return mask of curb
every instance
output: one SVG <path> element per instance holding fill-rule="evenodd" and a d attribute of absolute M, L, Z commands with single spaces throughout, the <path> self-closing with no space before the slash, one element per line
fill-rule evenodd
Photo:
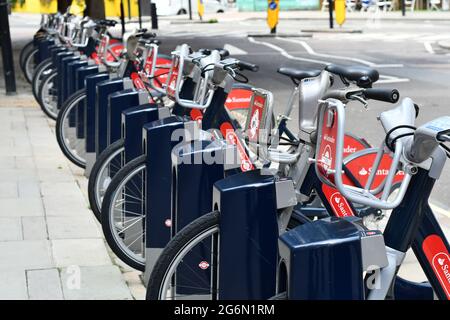
<path fill-rule="evenodd" d="M 292 38 L 299 37 L 306 38 L 310 38 L 313 36 L 312 33 L 301 32 L 299 33 L 291 33 L 293 34 L 285 33 L 274 33 L 276 34 L 268 33 L 248 34 L 247 33 L 247 37 L 260 38 L 277 38 L 275 37 L 282 38 Z"/>
<path fill-rule="evenodd" d="M 357 34 L 363 33 L 362 29 L 340 29 L 342 28 L 336 29 L 328 29 L 324 28 L 322 29 L 306 29 L 302 30 L 302 32 L 311 33 L 359 33 Z"/>

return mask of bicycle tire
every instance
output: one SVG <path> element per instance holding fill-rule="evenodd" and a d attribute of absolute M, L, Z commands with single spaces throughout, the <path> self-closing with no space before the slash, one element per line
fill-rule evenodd
<path fill-rule="evenodd" d="M 142 155 L 134 159 L 128 163 L 121 169 L 117 173 L 112 180 L 107 189 L 104 196 L 101 209 L 101 224 L 105 239 L 112 251 L 125 263 L 136 270 L 145 271 L 145 262 L 139 260 L 133 257 L 122 248 L 120 244 L 117 243 L 115 234 L 115 226 L 114 221 L 111 221 L 111 207 L 117 190 L 123 182 L 126 179 L 136 170 L 145 164 L 146 160 L 146 155 Z"/>
<path fill-rule="evenodd" d="M 43 75 L 43 73 L 50 72 L 53 64 L 52 59 L 53 58 L 48 58 L 44 60 L 37 66 L 36 67 L 33 75 L 32 84 L 32 91 L 33 95 L 37 102 L 39 102 L 38 93 L 40 87 L 40 83 L 42 79 Z"/>
<path fill-rule="evenodd" d="M 120 139 L 110 145 L 100 154 L 91 170 L 88 181 L 88 196 L 90 207 L 98 221 L 101 222 L 101 203 L 97 197 L 97 190 L 101 173 L 102 173 L 105 166 L 109 164 L 110 161 L 114 159 L 114 155 L 120 150 L 124 148 L 124 140 Z"/>
<path fill-rule="evenodd" d="M 39 104 L 42 111 L 50 118 L 54 120 L 58 119 L 57 118 L 57 112 L 50 111 L 46 104 L 43 98 L 43 93 L 45 88 L 50 81 L 53 81 L 57 75 L 58 74 L 54 71 L 45 76 L 40 83 L 40 87 L 38 91 L 38 104 Z"/>
<path fill-rule="evenodd" d="M 31 83 L 32 79 L 31 77 L 30 80 L 27 76 L 25 64 L 28 58 L 34 50 L 37 50 L 34 45 L 34 40 L 31 40 L 21 49 L 19 57 L 19 65 L 24 75 L 27 82 Z"/>
<path fill-rule="evenodd" d="M 67 145 L 65 140 L 63 131 L 64 127 L 65 119 L 70 113 L 75 106 L 81 101 L 83 96 L 86 97 L 86 93 L 85 89 L 81 89 L 73 94 L 67 99 L 62 107 L 59 112 L 56 121 L 56 125 L 55 130 L 57 141 L 63 153 L 70 161 L 76 165 L 81 168 L 86 168 L 86 161 L 79 159 L 72 153 Z"/>
<path fill-rule="evenodd" d="M 152 271 L 148 282 L 146 296 L 146 300 L 161 300 L 161 296 L 166 276 L 173 263 L 186 247 L 191 244 L 197 239 L 203 240 L 201 236 L 214 228 L 219 228 L 219 221 L 220 211 L 214 211 L 200 217 L 189 224 L 176 234 L 163 250 Z"/>

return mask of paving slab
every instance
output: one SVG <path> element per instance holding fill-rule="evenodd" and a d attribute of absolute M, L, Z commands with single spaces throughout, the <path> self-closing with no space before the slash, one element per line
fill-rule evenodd
<path fill-rule="evenodd" d="M 63 295 L 62 288 L 59 271 L 55 268 L 50 269 L 38 270 L 29 270 L 26 272 L 29 300 L 63 300 Z"/>
<path fill-rule="evenodd" d="M 64 268 L 61 272 L 61 276 L 63 287 L 63 291 L 65 299 L 74 300 L 131 300 L 132 296 L 118 267 L 110 265 L 112 266 L 85 267 L 81 267 L 77 270 L 76 268 Z M 79 274 L 79 281 L 76 279 Z"/>
<path fill-rule="evenodd" d="M 21 218 L 17 218 L 0 218 L 0 242 L 3 241 L 19 241 L 23 239 L 22 226 Z"/>
<path fill-rule="evenodd" d="M 26 279 L 25 270 L 10 269 L 6 269 L 2 268 L 4 269 L 0 269 L 0 300 L 24 300 L 28 298 Z"/>
<path fill-rule="evenodd" d="M 2 270 L 29 269 L 50 268 L 54 266 L 51 252 L 50 243 L 48 240 L 25 240 L 23 241 L 12 241 L 0 242 L 0 255 L 1 259 L 0 270 L 0 275 Z"/>
<path fill-rule="evenodd" d="M 43 216 L 44 212 L 41 199 L 39 198 L 19 199 L 21 198 L 5 198 L 0 200 L 0 217 L 4 217 L 35 216 Z"/>
<path fill-rule="evenodd" d="M 106 249 L 104 241 L 101 239 L 62 239 L 58 240 L 51 240 L 53 256 L 57 267 L 67 267 L 72 265 L 83 266 L 89 266 L 110 265 L 112 264 L 111 259 Z"/>
<path fill-rule="evenodd" d="M 59 217 L 47 217 L 48 234 L 50 239 L 74 239 L 97 238 L 102 238 L 102 234 L 96 224 L 92 215 L 88 215 L 80 217 L 75 216 Z"/>
<path fill-rule="evenodd" d="M 82 195 L 83 194 L 77 194 L 73 196 L 60 196 L 56 195 L 50 196 L 45 196 L 42 198 L 44 203 L 45 211 L 46 216 L 71 216 L 92 215 L 92 212 L 90 211 L 86 202 Z"/>
<path fill-rule="evenodd" d="M 48 239 L 47 227 L 45 217 L 22 217 L 22 222 L 23 240 L 37 240 Z"/>
<path fill-rule="evenodd" d="M 43 196 L 45 197 L 57 195 L 60 196 L 74 196 L 79 198 L 83 194 L 82 193 L 79 187 L 76 183 L 70 182 L 57 182 L 53 183 L 47 182 L 43 182 L 40 184 L 40 188 Z"/>
<path fill-rule="evenodd" d="M 17 182 L 0 182 L 0 198 L 18 198 L 18 186 Z"/>
<path fill-rule="evenodd" d="M 30 180 L 32 181 L 19 181 L 18 184 L 18 193 L 20 198 L 41 198 L 41 193 L 40 189 L 39 182 L 35 180 L 36 181 Z"/>

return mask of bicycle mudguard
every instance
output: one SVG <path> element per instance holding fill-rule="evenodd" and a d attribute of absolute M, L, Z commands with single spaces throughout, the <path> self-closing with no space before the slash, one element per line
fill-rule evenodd
<path fill-rule="evenodd" d="M 68 65 L 73 62 L 81 60 L 79 56 L 70 56 L 62 59 L 61 64 L 61 68 L 60 73 L 61 71 L 63 82 L 62 80 L 60 89 L 62 97 L 62 101 L 64 102 L 75 92 L 69 90 L 69 85 L 67 80 L 69 75 L 68 72 Z"/>
<path fill-rule="evenodd" d="M 122 112 L 121 122 L 122 132 L 122 137 L 124 140 L 125 160 L 125 164 L 143 154 L 142 135 L 143 126 L 147 123 L 158 120 L 159 118 L 158 106 L 154 104 L 145 104 L 127 109 Z"/>
<path fill-rule="evenodd" d="M 57 99 L 57 105 L 60 109 L 63 104 L 65 100 L 63 94 L 63 89 L 65 80 L 63 76 L 62 69 L 63 58 L 73 57 L 75 53 L 67 51 L 66 52 L 62 52 L 57 54 L 56 59 L 56 64 L 55 64 L 57 72 L 56 82 L 56 86 L 58 90 Z"/>
<path fill-rule="evenodd" d="M 98 82 L 104 81 L 109 79 L 109 74 L 106 72 L 103 72 L 91 75 L 86 77 L 86 98 L 85 105 L 86 105 L 84 117 L 84 131 L 86 154 L 85 158 L 86 160 L 86 164 L 85 175 L 89 176 L 91 169 L 95 162 L 96 157 L 95 150 L 95 112 L 96 90 L 96 86 Z"/>
<path fill-rule="evenodd" d="M 76 92 L 77 85 L 76 84 L 76 72 L 79 68 L 87 66 L 88 64 L 87 60 L 75 60 L 77 61 L 70 62 L 67 66 L 67 79 L 66 77 L 68 91 L 72 94 Z"/>
<path fill-rule="evenodd" d="M 90 75 L 86 77 L 86 103 L 85 124 L 86 150 L 87 153 L 95 153 L 95 110 L 96 94 L 97 84 L 101 82 L 109 79 L 109 74 L 106 72 L 102 72 L 96 74 Z"/>
<path fill-rule="evenodd" d="M 50 38 L 47 37 L 43 38 L 39 38 L 35 40 L 35 45 L 38 49 L 38 53 L 35 57 L 35 62 L 37 66 L 41 61 L 42 61 L 50 57 L 50 47 L 54 45 L 55 41 Z"/>
<path fill-rule="evenodd" d="M 77 91 L 85 88 L 85 80 L 87 76 L 98 73 L 98 66 L 87 65 L 87 66 L 79 68 L 76 72 L 76 87 Z M 84 132 L 84 127 L 85 101 L 83 101 L 81 106 L 76 109 L 76 133 L 78 139 L 85 139 Z"/>
<path fill-rule="evenodd" d="M 214 184 L 213 210 L 220 210 L 220 237 L 219 252 L 220 252 L 218 281 L 219 293 L 218 299 L 234 299 L 238 300 L 257 299 L 264 300 L 276 295 L 276 282 L 278 258 L 278 250 L 277 245 L 278 237 L 276 179 L 273 175 L 263 175 L 258 169 L 233 175 L 219 181 Z M 285 192 L 286 197 L 291 193 Z"/>
<path fill-rule="evenodd" d="M 410 281 L 403 279 L 397 276 L 395 280 L 394 291 L 394 300 L 434 300 L 435 297 L 433 289 L 429 282 L 419 283 Z"/>
<path fill-rule="evenodd" d="M 172 154 L 172 174 L 174 182 L 172 188 L 172 198 L 175 199 L 170 222 L 173 236 L 187 225 L 202 215 L 211 212 L 213 195 L 213 187 L 216 182 L 224 178 L 225 172 L 232 164 L 225 161 L 227 149 L 232 150 L 231 146 L 227 147 L 220 143 L 209 140 L 196 140 L 175 149 Z M 182 266 L 177 269 L 177 274 L 185 273 L 190 275 L 177 277 L 177 294 L 194 294 L 201 295 L 203 291 L 195 288 L 202 288 L 210 282 L 210 268 L 198 267 L 202 261 L 211 261 L 211 245 L 203 243 L 191 250 L 191 254 L 184 257 Z M 234 168 L 239 168 L 241 164 L 236 161 Z"/>
<path fill-rule="evenodd" d="M 107 111 L 107 138 L 108 146 L 118 140 L 122 137 L 122 112 L 127 109 L 133 107 L 138 106 L 145 103 L 145 97 L 143 100 L 141 96 L 147 93 L 133 89 L 127 89 L 125 90 L 113 93 L 109 97 L 109 101 Z"/>
<path fill-rule="evenodd" d="M 147 159 L 146 163 L 147 173 L 145 193 L 146 204 L 145 235 L 145 246 L 146 266 L 153 266 L 159 255 L 170 239 L 171 233 L 172 193 L 172 169 L 171 156 L 173 148 L 182 141 L 182 136 L 178 135 L 171 137 L 175 130 L 184 130 L 185 126 L 185 119 L 178 116 L 171 116 L 145 124 L 143 130 L 143 147 Z M 148 280 L 151 271 L 151 267 L 146 267 L 146 279 Z"/>
<path fill-rule="evenodd" d="M 97 84 L 97 89 L 95 109 L 95 150 L 97 158 L 105 149 L 108 145 L 107 131 L 109 95 L 115 92 L 123 90 L 125 87 L 125 80 L 122 78 L 114 78 L 116 79 L 108 80 L 104 81 Z"/>
<path fill-rule="evenodd" d="M 279 241 L 280 265 L 279 288 L 286 290 L 289 300 L 361 300 L 365 298 L 365 288 L 363 272 L 376 266 L 382 268 L 388 265 L 386 251 L 382 233 L 378 231 L 369 231 L 362 224 L 361 219 L 354 217 L 344 218 L 330 217 L 301 225 L 281 235 Z"/>

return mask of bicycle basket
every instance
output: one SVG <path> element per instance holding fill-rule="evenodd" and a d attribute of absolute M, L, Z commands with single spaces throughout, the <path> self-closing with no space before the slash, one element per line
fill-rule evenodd
<path fill-rule="evenodd" d="M 400 186 L 398 193 L 394 199 L 388 199 L 391 193 L 393 185 L 397 182 L 396 177 L 397 176 L 403 149 L 402 141 L 398 141 L 395 147 L 392 158 L 392 162 L 383 181 L 378 183 L 374 189 L 372 189 L 376 175 L 379 171 L 382 165 L 386 150 L 384 142 L 378 150 L 373 165 L 367 164 L 371 169 L 364 187 L 358 187 L 348 181 L 343 170 L 344 128 L 345 130 L 345 112 L 344 105 L 339 100 L 333 99 L 328 99 L 325 101 L 321 101 L 319 105 L 318 132 L 317 138 L 315 168 L 317 175 L 322 182 L 330 186 L 339 190 L 344 197 L 353 202 L 381 209 L 392 209 L 399 205 L 404 196 L 411 177 L 409 173 L 405 174 Z"/>

